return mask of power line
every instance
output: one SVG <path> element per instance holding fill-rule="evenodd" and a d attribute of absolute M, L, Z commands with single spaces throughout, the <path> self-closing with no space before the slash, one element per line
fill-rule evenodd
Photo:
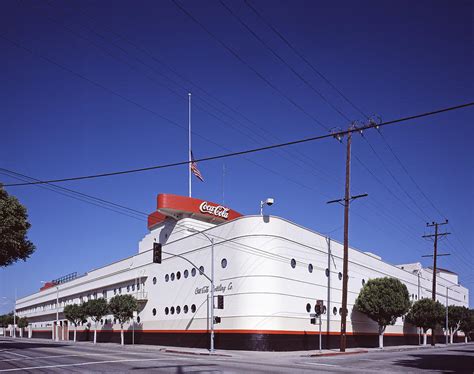
<path fill-rule="evenodd" d="M 237 60 L 243 64 L 258 76 L 258 78 L 265 82 L 269 86 L 283 97 L 289 102 L 312 120 L 325 129 L 329 131 L 329 127 L 328 127 L 315 117 L 307 111 L 300 105 L 290 97 L 287 95 L 257 70 L 240 56 L 235 50 L 230 47 L 219 38 L 213 33 L 201 22 L 196 18 L 177 1 L 173 0 L 171 1 L 186 15 L 193 21 L 198 25 L 209 35 L 215 40 L 225 49 L 234 56 Z"/>
<path fill-rule="evenodd" d="M 196 162 L 202 162 L 248 154 L 259 152 L 272 149 L 285 147 L 314 141 L 328 138 L 339 137 L 354 132 L 358 132 L 374 128 L 378 128 L 403 122 L 447 112 L 456 110 L 474 105 L 474 101 L 454 106 L 414 115 L 380 123 L 370 123 L 356 129 L 349 129 L 344 131 L 340 131 L 328 134 L 311 137 L 267 146 L 240 151 L 202 158 L 194 160 Z M 69 181 L 89 179 L 134 173 L 174 167 L 189 164 L 189 161 L 182 161 L 172 163 L 153 166 L 105 173 L 58 179 L 54 179 L 37 182 L 13 184 L 7 184 L 4 186 L 16 186 L 36 184 L 53 183 Z"/>
<path fill-rule="evenodd" d="M 281 33 L 267 20 L 263 16 L 248 0 L 244 0 L 244 2 L 257 16 L 264 24 L 268 27 L 298 56 L 320 77 L 331 87 L 348 103 L 356 110 L 360 113 L 367 119 L 370 118 L 357 106 L 340 90 L 326 77 L 307 59 L 305 58 L 303 54 L 298 51 L 288 40 L 285 36 Z"/>
<path fill-rule="evenodd" d="M 45 185 L 36 185 L 36 187 L 42 188 L 70 198 L 90 204 L 120 214 L 142 221 L 146 221 L 147 214 L 134 209 L 99 198 L 78 191 L 48 183 Z M 38 179 L 4 168 L 0 168 L 0 174 L 19 180 L 26 181 L 39 181 Z"/>
<path fill-rule="evenodd" d="M 218 0 L 221 4 L 242 26 L 257 40 L 266 48 L 282 63 L 298 78 L 317 95 L 323 100 L 335 111 L 343 118 L 350 122 L 351 120 L 347 115 L 334 105 L 317 89 L 306 79 L 299 73 L 280 55 L 253 30 L 222 0 Z"/>

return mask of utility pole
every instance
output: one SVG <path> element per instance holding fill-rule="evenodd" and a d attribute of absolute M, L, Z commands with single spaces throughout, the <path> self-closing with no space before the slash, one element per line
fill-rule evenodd
<path fill-rule="evenodd" d="M 352 132 L 355 127 L 352 123 L 347 134 L 346 163 L 345 188 L 345 197 L 342 199 L 332 200 L 327 202 L 328 204 L 333 203 L 343 203 L 344 209 L 344 239 L 343 262 L 343 276 L 342 299 L 341 332 L 340 330 L 340 351 L 345 353 L 346 345 L 346 332 L 347 310 L 348 280 L 348 240 L 349 218 L 349 206 L 351 201 L 358 198 L 364 197 L 369 195 L 365 194 L 354 196 L 350 196 L 350 173 L 351 151 Z"/>
<path fill-rule="evenodd" d="M 446 236 L 450 234 L 449 232 L 439 233 L 438 227 L 440 226 L 448 224 L 448 220 L 446 218 L 445 222 L 439 223 L 437 222 L 427 223 L 426 227 L 435 227 L 435 233 L 430 235 L 423 235 L 423 238 L 430 238 L 434 237 L 433 255 L 425 255 L 421 257 L 433 257 L 433 265 L 432 286 L 432 300 L 436 302 L 436 288 L 437 266 L 437 257 L 444 256 L 448 256 L 449 254 L 437 254 L 438 241 L 438 237 Z M 431 345 L 434 346 L 435 344 L 435 334 L 432 330 L 432 340 Z"/>

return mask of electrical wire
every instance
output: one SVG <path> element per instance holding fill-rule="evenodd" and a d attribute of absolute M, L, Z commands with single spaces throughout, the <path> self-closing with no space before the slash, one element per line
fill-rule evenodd
<path fill-rule="evenodd" d="M 232 48 L 230 47 L 224 42 L 218 36 L 212 32 L 201 22 L 196 18 L 177 1 L 173 0 L 171 1 L 186 15 L 194 22 L 198 25 L 209 35 L 221 45 L 225 49 L 230 53 L 240 62 L 256 74 L 259 79 L 260 79 L 284 98 L 296 108 L 302 112 L 314 122 L 328 131 L 331 129 L 307 111 L 299 104 L 286 94 L 245 60 Z"/>
<path fill-rule="evenodd" d="M 409 121 L 416 119 L 456 110 L 468 107 L 473 106 L 474 102 L 467 103 L 418 114 L 389 121 L 378 123 L 380 124 L 371 123 L 358 128 L 354 128 L 343 131 L 338 131 L 330 134 L 320 135 L 272 145 L 250 149 L 213 156 L 205 157 L 193 160 L 195 162 L 202 162 L 232 157 L 264 151 L 272 149 L 284 147 L 335 137 L 340 137 L 349 133 L 358 132 L 373 128 L 377 128 Z M 89 179 L 134 173 L 152 170 L 169 168 L 189 164 L 189 160 L 171 163 L 133 169 L 97 174 L 57 179 L 53 179 L 37 182 L 13 184 L 9 184 L 3 185 L 7 187 L 28 185 L 48 183 L 53 183 Z"/>

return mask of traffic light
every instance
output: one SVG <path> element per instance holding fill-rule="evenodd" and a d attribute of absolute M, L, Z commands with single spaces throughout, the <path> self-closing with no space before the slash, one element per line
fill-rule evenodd
<path fill-rule="evenodd" d="M 153 245 L 153 263 L 157 263 L 161 264 L 162 262 L 162 245 L 163 244 L 154 242 Z"/>
<path fill-rule="evenodd" d="M 315 307 L 315 312 L 318 316 L 322 314 L 322 308 L 320 304 L 316 304 Z"/>
<path fill-rule="evenodd" d="M 214 323 L 216 324 L 221 323 L 221 317 L 217 316 L 215 316 L 214 319 Z"/>
<path fill-rule="evenodd" d="M 217 309 L 224 309 L 224 296 L 222 295 L 218 295 L 217 298 L 218 300 L 217 305 Z"/>

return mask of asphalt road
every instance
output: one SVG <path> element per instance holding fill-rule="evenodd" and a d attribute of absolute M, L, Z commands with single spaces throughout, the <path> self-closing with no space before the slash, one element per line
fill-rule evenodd
<path fill-rule="evenodd" d="M 0 338 L 0 373 L 17 373 L 26 372 L 31 373 L 98 372 L 102 373 L 143 372 L 176 373 L 200 372 L 205 373 L 295 373 L 303 372 L 354 373 L 474 373 L 474 344 L 460 344 L 454 346 L 405 351 L 376 351 L 360 354 L 325 357 L 309 357 L 300 353 L 256 352 L 229 352 L 221 351 L 222 355 L 213 356 L 163 352 L 158 349 L 147 349 L 136 346 L 132 348 L 109 345 L 78 344 L 74 345 L 49 342 L 4 339 Z"/>

